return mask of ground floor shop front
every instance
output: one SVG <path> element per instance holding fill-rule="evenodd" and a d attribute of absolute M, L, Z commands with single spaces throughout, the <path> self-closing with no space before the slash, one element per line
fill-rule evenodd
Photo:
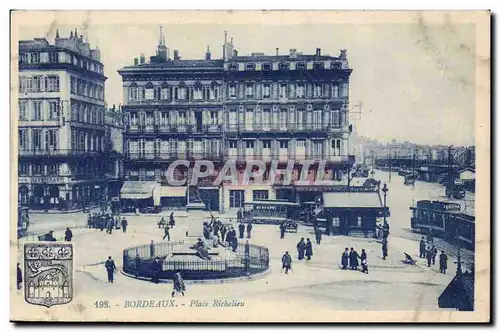
<path fill-rule="evenodd" d="M 68 178 L 61 178 L 61 181 L 50 181 L 50 179 L 43 180 L 37 179 L 20 182 L 18 186 L 18 202 L 23 205 L 35 210 L 50 210 L 54 209 L 63 210 L 70 210 L 83 208 L 103 204 L 116 195 L 121 184 L 116 180 L 73 181 Z"/>

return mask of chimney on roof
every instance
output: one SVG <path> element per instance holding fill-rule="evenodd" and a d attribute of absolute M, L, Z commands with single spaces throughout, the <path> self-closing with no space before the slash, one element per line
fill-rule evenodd
<path fill-rule="evenodd" d="M 73 31 L 71 31 L 70 33 L 70 37 L 72 40 L 73 36 Z"/>
<path fill-rule="evenodd" d="M 54 38 L 59 39 L 60 38 L 59 35 L 59 31 L 57 28 L 56 33 L 56 37 Z"/>
<path fill-rule="evenodd" d="M 211 60 L 211 54 L 210 49 L 208 44 L 207 47 L 207 51 L 206 49 L 205 59 L 207 60 Z"/>
<path fill-rule="evenodd" d="M 238 51 L 236 50 L 233 51 L 233 56 L 236 57 L 238 56 Z"/>
<path fill-rule="evenodd" d="M 280 55 L 279 54 L 279 47 L 276 47 L 275 51 L 276 49 L 276 56 Z"/>
<path fill-rule="evenodd" d="M 290 56 L 295 56 L 297 52 L 297 49 L 293 48 L 292 48 L 289 50 Z"/>
<path fill-rule="evenodd" d="M 139 60 L 136 56 L 134 59 L 134 65 L 136 65 L 137 66 L 139 62 Z"/>
<path fill-rule="evenodd" d="M 174 50 L 174 60 L 180 60 L 179 53 L 179 51 L 178 50 Z"/>
<path fill-rule="evenodd" d="M 140 64 L 144 64 L 145 62 L 145 56 L 142 52 L 140 55 Z"/>
<path fill-rule="evenodd" d="M 316 48 L 316 56 L 321 56 L 321 48 Z"/>

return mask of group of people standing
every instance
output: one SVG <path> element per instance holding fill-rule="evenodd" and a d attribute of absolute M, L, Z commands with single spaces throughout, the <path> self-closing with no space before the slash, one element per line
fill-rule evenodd
<path fill-rule="evenodd" d="M 436 257 L 438 253 L 438 250 L 432 242 L 428 241 L 426 243 L 425 237 L 422 237 L 419 244 L 419 257 L 427 259 L 427 266 L 431 268 L 431 264 L 435 266 Z M 442 250 L 439 256 L 439 265 L 440 273 L 446 274 L 447 267 L 447 263 L 448 257 Z"/>
<path fill-rule="evenodd" d="M 368 274 L 368 270 L 367 255 L 365 249 L 362 249 L 360 256 L 357 251 L 352 247 L 350 249 L 346 248 L 341 257 L 341 262 L 342 270 L 347 270 L 348 268 L 352 270 L 358 270 L 359 265 L 361 260 L 361 265 L 362 269 L 361 272 Z"/>
<path fill-rule="evenodd" d="M 303 236 L 300 241 L 297 243 L 298 259 L 299 260 L 301 260 L 305 258 L 303 257 L 307 257 L 306 261 L 307 260 L 309 261 L 313 255 L 312 243 L 311 242 L 309 238 L 308 237 L 305 243 Z"/>
<path fill-rule="evenodd" d="M 108 213 L 100 212 L 102 213 L 92 213 L 94 214 L 89 213 L 87 217 L 87 228 L 93 228 L 100 229 L 102 232 L 105 228 L 107 234 L 112 234 L 112 229 L 118 229 L 122 228 L 122 230 L 125 234 L 128 224 L 128 222 L 124 216 L 122 220 L 120 220 L 119 216 Z"/>

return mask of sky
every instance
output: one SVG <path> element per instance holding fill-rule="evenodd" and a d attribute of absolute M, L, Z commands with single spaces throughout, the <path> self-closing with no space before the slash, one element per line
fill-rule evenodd
<path fill-rule="evenodd" d="M 103 24 L 75 25 L 20 26 L 18 32 L 19 39 L 31 39 L 37 37 L 46 37 L 52 44 L 58 28 L 61 37 L 67 37 L 74 28 L 86 35 L 92 48 L 97 45 L 101 51 L 101 60 L 105 67 L 106 83 L 105 98 L 109 106 L 122 103 L 123 95 L 121 78 L 117 70 L 133 63 L 133 59 L 143 53 L 148 57 L 154 55 L 159 36 L 159 26 L 162 25 L 171 56 L 176 48 L 183 59 L 203 59 L 208 44 L 212 53 L 212 59 L 221 58 L 225 29 L 233 39 L 240 56 L 260 51 L 272 56 L 278 46 L 282 55 L 292 47 L 305 54 L 314 54 L 316 47 L 320 47 L 323 54 L 338 56 L 340 49 L 346 49 L 349 63 L 353 70 L 350 81 L 351 120 L 358 135 L 384 142 L 393 140 L 408 141 L 419 144 L 474 145 L 475 94 L 475 27 L 471 24 L 428 25 L 424 27 L 418 23 L 374 24 L 316 24 L 312 21 L 307 24 L 265 25 L 256 23 L 244 24 L 193 24 L 158 22 L 145 24 Z M 362 102 L 361 111 L 355 106 Z"/>

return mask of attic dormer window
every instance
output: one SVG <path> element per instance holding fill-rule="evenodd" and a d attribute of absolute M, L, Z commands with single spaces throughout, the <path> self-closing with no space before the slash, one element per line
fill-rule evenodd
<path fill-rule="evenodd" d="M 322 62 L 315 62 L 314 65 L 314 69 L 324 69 L 324 63 Z"/>
<path fill-rule="evenodd" d="M 307 68 L 306 63 L 302 62 L 298 62 L 300 63 L 297 63 L 296 68 L 299 70 L 305 70 Z"/>
<path fill-rule="evenodd" d="M 271 64 L 269 63 L 266 63 L 262 64 L 262 70 L 266 71 L 270 71 L 272 68 Z"/>
<path fill-rule="evenodd" d="M 289 64 L 287 63 L 280 63 L 279 65 L 279 69 L 280 71 L 284 71 L 289 70 Z"/>
<path fill-rule="evenodd" d="M 341 63 L 339 62 L 332 62 L 331 64 L 331 68 L 334 69 L 341 69 Z"/>
<path fill-rule="evenodd" d="M 230 64 L 229 69 L 231 71 L 237 71 L 238 69 L 238 64 Z"/>
<path fill-rule="evenodd" d="M 254 71 L 255 69 L 255 64 L 251 63 L 250 64 L 246 64 L 245 68 L 246 68 L 247 71 Z"/>

